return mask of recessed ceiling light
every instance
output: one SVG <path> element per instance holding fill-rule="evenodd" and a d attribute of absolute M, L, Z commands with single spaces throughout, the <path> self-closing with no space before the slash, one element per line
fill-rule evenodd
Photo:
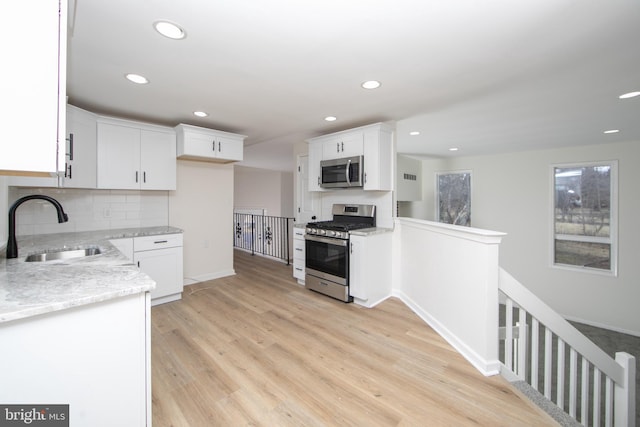
<path fill-rule="evenodd" d="M 201 111 L 197 111 L 193 112 L 193 114 L 198 117 L 207 117 L 208 115 L 208 113 Z"/>
<path fill-rule="evenodd" d="M 409 133 L 409 135 L 414 136 L 420 135 L 420 132 L 418 131 L 413 131 Z"/>
<path fill-rule="evenodd" d="M 174 23 L 167 21 L 156 21 L 153 25 L 156 31 L 162 35 L 169 38 L 176 40 L 184 39 L 186 36 L 185 30 L 178 25 Z"/>
<path fill-rule="evenodd" d="M 143 76 L 136 74 L 129 73 L 124 76 L 130 81 L 137 84 L 145 84 L 149 83 L 149 80 Z"/>
<path fill-rule="evenodd" d="M 620 132 L 618 129 L 610 129 L 612 130 L 607 130 L 603 132 L 606 134 L 612 134 Z"/>
<path fill-rule="evenodd" d="M 623 94 L 618 97 L 621 99 L 626 99 L 635 97 L 640 96 L 640 91 L 633 91 L 635 92 L 631 92 Z"/>
<path fill-rule="evenodd" d="M 324 118 L 324 120 L 329 122 L 336 121 L 337 119 L 336 117 L 332 116 L 328 116 Z"/>
<path fill-rule="evenodd" d="M 361 86 L 366 89 L 375 89 L 381 86 L 381 84 L 379 81 L 373 80 L 369 80 L 371 81 L 367 81 L 363 82 Z"/>
<path fill-rule="evenodd" d="M 454 147 L 450 148 L 449 147 L 449 151 L 450 151 L 454 152 L 459 150 L 458 148 Z"/>

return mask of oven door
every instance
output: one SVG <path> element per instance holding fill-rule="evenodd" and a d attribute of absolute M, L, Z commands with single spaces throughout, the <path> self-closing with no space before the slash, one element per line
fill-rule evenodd
<path fill-rule="evenodd" d="M 305 235 L 305 261 L 306 273 L 327 280 L 329 280 L 343 286 L 348 286 L 349 255 L 348 246 L 348 240 L 311 235 Z"/>

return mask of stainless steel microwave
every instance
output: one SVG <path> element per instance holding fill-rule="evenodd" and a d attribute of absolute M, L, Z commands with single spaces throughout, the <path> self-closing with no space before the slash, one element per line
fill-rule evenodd
<path fill-rule="evenodd" d="M 325 188 L 352 188 L 363 187 L 364 183 L 363 176 L 364 176 L 363 165 L 363 156 L 355 156 L 351 157 L 321 161 L 321 170 L 320 187 Z"/>

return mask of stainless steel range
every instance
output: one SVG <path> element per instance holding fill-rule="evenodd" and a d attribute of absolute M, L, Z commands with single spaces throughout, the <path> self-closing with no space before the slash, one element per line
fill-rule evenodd
<path fill-rule="evenodd" d="M 306 254 L 305 263 L 306 271 L 305 286 L 312 290 L 349 303 L 353 300 L 349 293 L 349 232 L 353 230 L 376 227 L 375 205 L 334 204 L 332 210 L 333 220 L 306 224 L 305 245 Z"/>

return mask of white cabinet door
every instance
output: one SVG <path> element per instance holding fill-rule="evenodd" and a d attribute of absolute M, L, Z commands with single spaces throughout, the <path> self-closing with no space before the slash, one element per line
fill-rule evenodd
<path fill-rule="evenodd" d="M 298 169 L 296 190 L 297 188 L 297 203 L 298 207 L 296 215 L 296 222 L 305 223 L 312 221 L 319 213 L 320 209 L 319 194 L 316 192 L 309 191 L 310 172 L 309 171 L 309 155 L 302 155 L 297 158 Z"/>
<path fill-rule="evenodd" d="M 174 133 L 146 130 L 141 130 L 140 149 L 140 160 L 141 158 L 140 171 L 142 176 L 140 182 L 140 188 L 147 190 L 176 190 L 176 139 Z"/>
<path fill-rule="evenodd" d="M 97 128 L 98 150 L 97 173 L 97 187 L 105 189 L 140 189 L 140 129 L 130 127 L 98 122 Z"/>
<path fill-rule="evenodd" d="M 217 158 L 233 161 L 243 161 L 243 141 L 239 141 L 238 138 L 234 138 L 221 135 L 216 137 L 218 151 L 217 152 Z"/>
<path fill-rule="evenodd" d="M 323 151 L 323 147 L 322 143 L 315 142 L 317 143 L 309 143 L 309 154 L 308 177 L 308 190 L 312 192 L 319 191 L 324 191 L 320 186 L 321 178 L 321 168 L 320 164 L 322 160 Z"/>
<path fill-rule="evenodd" d="M 351 296 L 364 300 L 368 300 L 367 286 L 365 282 L 366 278 L 366 272 L 365 268 L 368 267 L 364 252 L 364 246 L 366 243 L 366 237 L 360 236 L 350 236 L 350 241 L 349 278 L 349 292 Z"/>
<path fill-rule="evenodd" d="M 0 354 L 0 376 L 2 383 L 0 390 L 0 400 L 3 404 L 54 403 L 69 404 L 69 417 L 73 426 L 151 426 L 150 409 L 151 403 L 150 360 L 151 356 L 149 320 L 150 312 L 148 294 L 143 293 L 58 311 L 0 325 L 0 340 L 2 347 Z M 30 425 L 18 421 L 17 425 Z M 44 425 L 35 421 L 32 425 Z"/>
<path fill-rule="evenodd" d="M 151 292 L 152 304 L 164 301 L 152 301 L 165 297 L 170 297 L 175 296 L 174 300 L 179 298 L 183 290 L 182 257 L 183 252 L 182 247 L 169 248 L 145 251 L 141 252 L 134 252 L 134 261 L 142 271 L 150 276 L 156 283 L 156 288 Z"/>
<path fill-rule="evenodd" d="M 373 306 L 391 295 L 391 254 L 392 232 L 386 232 L 364 236 L 354 234 L 350 235 L 349 285 L 350 295 L 354 297 L 355 303 L 369 307 Z"/>
<path fill-rule="evenodd" d="M 393 155 L 392 134 L 391 130 L 376 128 L 365 131 L 364 138 L 364 190 L 390 191 L 393 190 Z"/>
<path fill-rule="evenodd" d="M 3 142 L 0 146 L 0 170 L 56 173 L 64 167 L 64 151 L 57 148 L 63 143 L 65 132 L 66 74 L 66 1 L 34 0 L 30 1 L 11 1 L 2 3 L 4 37 L 0 38 L 0 50 L 4 64 L 0 72 L 0 106 L 3 117 Z"/>
<path fill-rule="evenodd" d="M 348 157 L 363 155 L 363 133 L 359 131 L 356 132 L 350 132 L 331 137 L 323 142 L 323 160 L 327 160 Z"/>
<path fill-rule="evenodd" d="M 61 179 L 61 186 L 71 188 L 97 188 L 97 115 L 70 105 L 67 108 L 67 127 L 66 150 L 65 168 L 63 176 Z"/>

